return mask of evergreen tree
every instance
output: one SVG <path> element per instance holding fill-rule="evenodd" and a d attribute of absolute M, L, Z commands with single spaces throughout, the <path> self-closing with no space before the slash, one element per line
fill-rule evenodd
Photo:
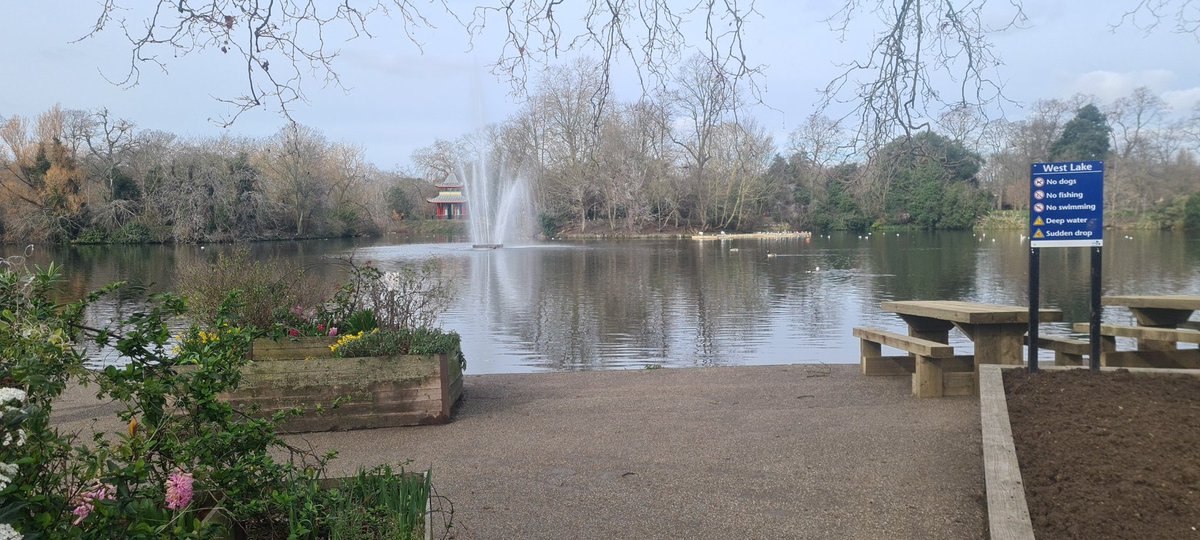
<path fill-rule="evenodd" d="M 1189 231 L 1200 231 L 1200 193 L 1193 193 L 1186 199 L 1184 215 L 1184 228 Z"/>
<path fill-rule="evenodd" d="M 1111 128 L 1108 124 L 1106 116 L 1093 104 L 1088 104 L 1080 108 L 1073 119 L 1066 124 L 1062 133 L 1051 147 L 1051 158 L 1057 161 L 1096 160 L 1104 160 L 1110 147 L 1110 140 Z"/>

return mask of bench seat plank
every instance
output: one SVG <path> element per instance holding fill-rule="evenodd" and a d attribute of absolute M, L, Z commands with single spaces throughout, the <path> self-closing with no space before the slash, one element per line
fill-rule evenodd
<path fill-rule="evenodd" d="M 932 341 L 883 330 L 868 328 L 857 327 L 852 330 L 855 337 L 905 351 L 916 355 L 934 358 L 950 358 L 954 356 L 953 347 L 949 345 Z"/>
<path fill-rule="evenodd" d="M 1200 343 L 1200 330 L 1129 326 L 1102 324 L 1100 328 L 1100 334 L 1106 336 L 1121 337 L 1170 342 Z M 1090 331 L 1089 323 L 1076 323 L 1072 325 L 1073 331 L 1086 333 Z"/>

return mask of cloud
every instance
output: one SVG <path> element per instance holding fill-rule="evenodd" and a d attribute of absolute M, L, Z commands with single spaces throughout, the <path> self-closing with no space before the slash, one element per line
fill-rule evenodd
<path fill-rule="evenodd" d="M 1187 113 L 1200 104 L 1200 86 L 1185 88 L 1172 88 L 1178 78 L 1173 71 L 1162 69 L 1147 70 L 1126 72 L 1094 71 L 1078 75 L 1068 84 L 1068 90 L 1072 93 L 1081 93 L 1096 96 L 1100 103 L 1111 103 L 1118 99 L 1130 96 L 1138 87 L 1146 87 L 1163 100 L 1175 114 Z"/>
<path fill-rule="evenodd" d="M 1181 90 L 1171 90 L 1163 92 L 1161 96 L 1164 101 L 1177 113 L 1184 113 L 1192 111 L 1200 102 L 1200 86 Z"/>
<path fill-rule="evenodd" d="M 1146 87 L 1157 93 L 1163 93 L 1177 77 L 1172 71 L 1161 69 L 1152 69 L 1132 72 L 1093 71 L 1079 75 L 1068 86 L 1070 93 L 1080 93 L 1096 96 L 1099 101 L 1108 103 L 1120 98 L 1128 96 L 1136 89 L 1140 87 Z"/>

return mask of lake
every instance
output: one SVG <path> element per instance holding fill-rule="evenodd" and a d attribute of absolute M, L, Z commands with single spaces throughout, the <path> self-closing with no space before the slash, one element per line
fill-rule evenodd
<path fill-rule="evenodd" d="M 621 240 L 550 242 L 477 251 L 465 243 L 404 243 L 393 238 L 254 243 L 248 246 L 255 257 L 278 257 L 306 266 L 331 284 L 341 282 L 341 270 L 329 259 L 351 256 L 386 270 L 435 258 L 456 294 L 439 319 L 443 327 L 460 332 L 469 373 L 636 369 L 653 364 L 670 367 L 802 363 L 856 363 L 859 343 L 850 335 L 853 326 L 868 325 L 904 332 L 906 327 L 897 316 L 879 311 L 880 302 L 891 300 L 959 300 L 1027 305 L 1028 244 L 1015 230 L 982 234 L 966 232 L 875 233 L 867 237 L 845 233 L 802 239 L 742 239 L 704 242 L 687 239 Z M 66 295 L 75 296 L 117 279 L 158 290 L 173 289 L 176 269 L 209 261 L 232 246 L 158 245 L 150 246 L 38 246 L 28 260 L 43 265 L 52 260 L 66 267 Z M 1200 238 L 1177 233 L 1108 231 L 1104 253 L 1104 294 L 1200 294 Z M 1062 308 L 1067 322 L 1088 320 L 1089 248 L 1043 248 L 1042 253 L 1042 306 Z M 107 299 L 90 310 L 87 316 L 97 324 L 131 313 L 140 306 L 139 295 L 130 292 Z M 1105 322 L 1133 323 L 1127 311 L 1106 307 Z M 950 341 L 969 350 L 970 342 L 955 330 Z M 22 246 L 2 246 L 0 256 L 19 254 Z M 1047 333 L 1066 333 L 1065 322 L 1042 330 Z"/>

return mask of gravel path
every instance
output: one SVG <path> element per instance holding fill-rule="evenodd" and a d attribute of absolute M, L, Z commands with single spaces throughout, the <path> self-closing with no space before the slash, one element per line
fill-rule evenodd
<path fill-rule="evenodd" d="M 450 425 L 291 435 L 292 442 L 309 441 L 318 449 L 338 449 L 333 474 L 351 473 L 357 466 L 413 460 L 417 468 L 432 467 L 438 493 L 453 502 L 454 522 L 450 537 L 465 539 L 558 538 L 888 538 L 955 539 L 984 537 L 986 529 L 978 401 L 973 398 L 918 400 L 911 397 L 907 378 L 867 378 L 853 366 L 789 365 L 604 372 L 467 376 L 465 400 Z"/>

